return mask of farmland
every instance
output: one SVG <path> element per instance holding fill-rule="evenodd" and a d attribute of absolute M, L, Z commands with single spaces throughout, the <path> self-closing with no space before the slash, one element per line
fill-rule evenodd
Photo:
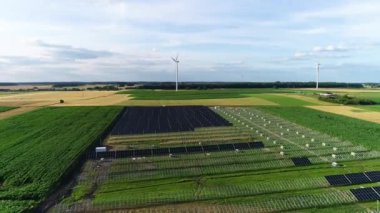
<path fill-rule="evenodd" d="M 222 99 L 237 98 L 241 98 L 248 97 L 249 94 L 274 93 L 284 92 L 288 92 L 288 90 L 264 89 L 213 89 L 209 90 L 181 90 L 177 92 L 169 90 L 133 90 L 118 92 L 121 94 L 127 94 L 131 95 L 134 100 L 185 100 L 206 99 Z"/>
<path fill-rule="evenodd" d="M 261 109 L 286 119 L 292 121 L 301 125 L 327 134 L 341 139 L 351 141 L 368 147 L 373 149 L 380 150 L 380 142 L 376 139 L 380 137 L 380 126 L 378 125 L 356 119 L 334 114 L 323 112 L 321 112 L 311 109 L 300 107 L 287 108 L 283 107 L 267 107 Z"/>
<path fill-rule="evenodd" d="M 52 192 L 61 188 L 60 183 L 70 182 L 69 189 L 63 197 L 56 198 L 50 212 L 112 211 L 117 212 L 183 211 L 216 212 L 268 212 L 287 211 L 308 212 L 323 211 L 327 212 L 352 209 L 363 211 L 375 208 L 374 202 L 360 202 L 351 190 L 363 187 L 376 187 L 379 183 L 371 182 L 334 186 L 324 176 L 380 171 L 379 123 L 364 121 L 363 113 L 374 113 L 371 117 L 376 118 L 378 111 L 377 106 L 364 107 L 347 107 L 320 101 L 312 90 L 262 89 L 222 89 L 205 91 L 184 91 L 180 96 L 171 91 L 133 90 L 118 93 L 112 92 L 65 93 L 43 92 L 22 93 L 6 95 L 0 101 L 17 108 L 0 113 L 0 133 L 0 156 L 5 160 L 0 162 L 0 212 L 17 212 L 28 211 L 47 199 Z M 108 136 L 101 141 L 107 148 L 108 152 L 95 154 L 94 149 L 88 147 L 110 124 L 119 112 L 123 112 Z M 335 108 L 339 113 L 331 113 L 313 108 Z M 351 112 L 362 117 L 353 118 L 349 114 L 342 115 L 346 107 Z M 82 167 L 73 167 L 80 156 L 84 157 Z M 104 105 L 128 105 L 124 112 L 120 106 L 108 106 Z M 65 98 L 65 103 L 56 103 L 59 97 Z M 71 171 L 76 171 L 75 175 L 66 176 Z M 338 166 L 332 166 L 332 162 L 337 162 Z M 211 107 L 198 107 L 205 104 Z"/>
<path fill-rule="evenodd" d="M 145 212 L 153 209 L 167 211 L 179 208 L 183 210 L 216 211 L 229 212 L 233 211 L 244 212 L 257 212 L 303 210 L 313 211 L 313 209 L 330 207 L 334 209 L 345 208 L 344 204 L 356 209 L 364 210 L 350 190 L 359 187 L 354 185 L 332 187 L 323 176 L 368 171 L 380 171 L 378 160 L 380 153 L 370 143 L 378 138 L 377 133 L 367 135 L 366 140 L 360 140 L 352 134 L 346 137 L 339 135 L 332 135 L 322 126 L 329 125 L 330 119 L 335 119 L 333 130 L 342 134 L 347 132 L 347 125 L 353 125 L 353 128 L 371 128 L 375 131 L 378 125 L 345 117 L 316 111 L 300 107 L 300 116 L 292 118 L 289 113 L 299 109 L 294 107 L 269 107 L 251 108 L 221 107 L 213 109 L 235 125 L 231 127 L 217 127 L 201 128 L 191 132 L 164 133 L 137 135 L 111 136 L 107 143 L 120 149 L 137 149 L 153 147 L 158 148 L 184 146 L 188 149 L 200 144 L 204 147 L 215 144 L 235 144 L 244 141 L 263 141 L 265 148 L 221 150 L 209 152 L 205 151 L 193 154 L 174 154 L 174 158 L 167 155 L 157 156 L 147 153 L 118 158 L 111 157 L 104 160 L 89 159 L 83 168 L 72 194 L 55 207 L 53 211 L 79 211 L 127 209 Z M 307 157 L 312 164 L 308 166 L 296 166 L 292 159 L 300 156 Z M 304 114 L 310 114 L 311 121 L 320 124 L 315 127 L 303 120 Z M 343 167 L 331 167 L 333 161 L 339 161 Z M 322 116 L 333 116 L 327 119 L 313 120 Z M 239 139 L 237 131 L 247 136 Z M 359 186 L 373 186 L 373 183 L 364 183 Z M 223 136 L 231 139 L 222 141 Z"/>
<path fill-rule="evenodd" d="M 18 212 L 33 208 L 47 196 L 61 180 L 61 177 L 71 168 L 78 158 L 81 155 L 109 124 L 117 114 L 120 109 L 113 107 L 106 107 L 102 108 L 96 107 L 77 108 L 47 108 L 6 119 L 0 121 L 0 153 L 1 157 L 0 168 L 0 212 Z"/>
<path fill-rule="evenodd" d="M 14 109 L 14 107 L 6 107 L 0 106 L 0 113 L 3 112 L 4 112 Z"/>

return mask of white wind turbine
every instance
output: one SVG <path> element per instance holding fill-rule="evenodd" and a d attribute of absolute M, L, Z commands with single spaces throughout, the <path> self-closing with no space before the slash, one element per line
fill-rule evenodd
<path fill-rule="evenodd" d="M 316 89 L 319 89 L 319 85 L 320 71 L 320 65 L 322 64 L 318 63 L 317 64 L 316 68 L 317 74 L 316 78 L 317 76 L 316 83 Z"/>
<path fill-rule="evenodd" d="M 172 59 L 176 64 L 176 91 L 178 91 L 178 66 L 179 62 L 178 57 L 178 53 L 175 59 L 173 56 Z"/>

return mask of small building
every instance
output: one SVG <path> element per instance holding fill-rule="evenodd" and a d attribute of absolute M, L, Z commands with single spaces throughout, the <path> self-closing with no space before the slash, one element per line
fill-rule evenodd
<path fill-rule="evenodd" d="M 326 93 L 319 93 L 319 96 L 322 97 L 329 98 L 334 97 L 338 96 L 337 95 L 333 93 L 328 92 Z"/>

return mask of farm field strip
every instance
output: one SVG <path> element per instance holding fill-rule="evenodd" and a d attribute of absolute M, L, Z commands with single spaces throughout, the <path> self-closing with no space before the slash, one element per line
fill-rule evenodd
<path fill-rule="evenodd" d="M 0 139 L 0 153 L 2 160 L 0 163 L 0 201 L 4 201 L 8 200 L 6 204 L 11 212 L 14 207 L 12 203 L 23 203 L 19 201 L 29 200 L 32 202 L 25 202 L 25 206 L 17 205 L 17 208 L 24 208 L 23 212 L 29 210 L 44 199 L 59 182 L 61 178 L 92 142 L 106 129 L 108 124 L 115 118 L 119 109 L 114 107 L 110 108 L 102 108 L 91 107 L 87 108 L 46 108 L 0 121 L 0 131 L 3 135 Z"/>
<path fill-rule="evenodd" d="M 112 136 L 107 140 L 111 142 L 126 141 L 140 141 L 156 139 L 156 140 L 165 139 L 165 140 L 181 138 L 189 138 L 206 136 L 210 134 L 220 135 L 223 134 L 229 135 L 230 134 L 245 134 L 249 133 L 249 131 L 245 131 L 239 130 L 235 128 L 230 128 L 232 129 L 227 129 L 220 131 L 212 131 L 211 129 L 208 131 L 200 131 L 188 132 L 181 134 L 175 133 L 171 134 L 167 134 L 161 135 L 163 134 L 154 134 L 146 135 L 138 137 L 135 136 L 131 137 L 125 136 Z"/>
<path fill-rule="evenodd" d="M 349 117 L 362 120 L 380 124 L 380 112 L 376 111 L 361 111 L 360 108 L 356 108 L 351 106 L 308 106 L 308 108 L 325 112 L 332 113 Z"/>
<path fill-rule="evenodd" d="M 12 107 L 0 106 L 0 113 L 5 112 L 11 110 L 16 108 Z"/>
<path fill-rule="evenodd" d="M 228 206 L 229 202 L 235 203 L 234 199 L 246 200 L 244 199 L 255 198 L 249 202 L 254 206 L 260 206 L 269 211 L 278 211 L 300 209 L 312 207 L 309 203 L 318 204 L 317 206 L 339 205 L 347 203 L 355 203 L 357 201 L 348 190 L 336 190 L 332 191 L 328 189 L 329 185 L 323 177 L 324 174 L 329 174 L 328 170 L 321 173 L 316 173 L 319 177 L 291 178 L 286 178 L 287 173 L 283 173 L 285 180 L 279 180 L 272 176 L 271 180 L 257 184 L 253 179 L 251 183 L 247 182 L 243 183 L 238 182 L 225 185 L 213 184 L 209 183 L 212 179 L 206 180 L 200 192 L 192 191 L 179 191 L 174 194 L 170 194 L 170 186 L 172 182 L 155 182 L 158 180 L 153 180 L 149 182 L 143 181 L 133 182 L 129 182 L 125 180 L 107 182 L 107 180 L 103 183 L 101 189 L 98 190 L 94 203 L 91 205 L 86 205 L 86 203 L 64 204 L 57 207 L 59 209 L 72 209 L 73 211 L 85 208 L 91 209 L 92 208 L 104 209 L 111 208 L 132 208 L 159 204 L 184 202 L 224 200 L 222 204 Z M 161 195 L 164 197 L 158 198 L 154 192 L 145 191 L 144 196 L 132 196 L 136 190 L 136 194 L 145 187 L 153 187 L 155 186 L 159 187 L 161 191 L 169 190 L 169 192 Z M 336 198 L 332 202 L 328 202 L 328 197 L 333 194 L 340 197 Z M 298 200 L 299 204 L 287 203 L 292 200 Z M 309 194 L 312 189 L 319 189 L 315 193 Z M 190 184 L 183 182 L 185 189 Z M 226 176 L 225 178 L 239 178 L 240 176 L 236 177 L 232 176 L 230 177 Z M 244 207 L 247 203 L 238 205 Z M 263 199 L 259 196 L 268 196 Z M 139 187 L 139 183 L 144 184 Z M 293 195 L 292 191 L 297 191 Z M 302 193 L 307 190 L 308 193 Z M 282 195 L 284 193 L 289 195 Z M 325 169 L 332 170 L 331 168 Z"/>
<path fill-rule="evenodd" d="M 374 150 L 380 151 L 380 143 L 377 143 L 378 138 L 380 138 L 380 127 L 378 124 L 348 117 L 331 113 L 325 112 L 303 107 L 267 107 L 263 108 L 259 107 L 260 110 L 273 115 L 290 121 L 313 130 L 330 135 L 341 141 L 349 141 L 354 144 L 362 146 Z"/>

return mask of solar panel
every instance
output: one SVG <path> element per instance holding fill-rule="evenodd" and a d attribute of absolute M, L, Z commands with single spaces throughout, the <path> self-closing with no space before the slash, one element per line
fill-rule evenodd
<path fill-rule="evenodd" d="M 180 154 L 185 153 L 187 152 L 186 147 L 171 147 L 170 149 L 169 147 L 169 152 L 173 154 Z"/>
<path fill-rule="evenodd" d="M 258 142 L 250 142 L 248 143 L 251 149 L 262 148 L 264 148 L 264 144 L 260 141 Z"/>
<path fill-rule="evenodd" d="M 220 143 L 219 148 L 221 151 L 225 151 L 234 150 L 235 149 L 233 144 L 221 144 Z"/>
<path fill-rule="evenodd" d="M 203 148 L 204 151 L 207 152 L 212 152 L 219 151 L 219 146 L 217 145 L 204 145 Z"/>
<path fill-rule="evenodd" d="M 201 146 L 189 146 L 187 147 L 186 148 L 188 153 L 196 153 L 203 152 L 203 150 Z"/>
<path fill-rule="evenodd" d="M 345 185 L 349 185 L 352 183 L 343 175 L 332 175 L 328 176 L 325 176 L 326 180 L 330 183 L 330 185 L 334 186 Z"/>
<path fill-rule="evenodd" d="M 371 181 L 371 180 L 367 178 L 367 176 L 363 173 L 353 173 L 349 174 L 344 175 L 350 180 L 351 184 L 355 184 L 370 183 Z"/>
<path fill-rule="evenodd" d="M 117 152 L 116 154 L 117 158 L 132 157 L 134 156 L 134 150 L 124 150 L 120 151 L 115 151 Z"/>
<path fill-rule="evenodd" d="M 369 180 L 370 178 L 372 182 L 380 182 L 380 171 L 373 171 L 371 172 L 365 172 L 365 173 L 369 178 Z"/>
<path fill-rule="evenodd" d="M 373 187 L 373 188 L 380 196 L 380 186 L 376 186 L 378 187 Z"/>
<path fill-rule="evenodd" d="M 250 149 L 249 145 L 247 144 L 249 143 L 235 143 L 234 145 L 235 149 L 239 149 L 243 150 L 246 149 Z"/>
<path fill-rule="evenodd" d="M 122 113 L 122 114 L 116 123 L 111 132 L 112 135 L 124 135 L 137 134 L 156 133 L 169 132 L 190 131 L 194 131 L 195 128 L 206 127 L 233 126 L 230 122 L 225 119 L 207 107 L 203 106 L 168 106 L 164 107 L 126 107 Z"/>
<path fill-rule="evenodd" d="M 165 155 L 169 154 L 169 149 L 167 148 L 155 148 L 157 149 L 152 149 L 153 156 L 154 155 Z"/>
<path fill-rule="evenodd" d="M 141 149 L 139 150 L 134 150 L 134 156 L 138 157 L 147 156 L 151 156 L 152 154 L 152 150 L 150 149 Z"/>
<path fill-rule="evenodd" d="M 371 201 L 380 199 L 380 197 L 373 188 L 361 188 L 357 189 L 351 189 L 352 194 L 360 201 Z"/>
<path fill-rule="evenodd" d="M 306 157 L 293 157 L 295 158 L 291 158 L 291 159 L 293 162 L 295 166 L 306 166 L 311 165 L 311 164 L 310 160 Z"/>

